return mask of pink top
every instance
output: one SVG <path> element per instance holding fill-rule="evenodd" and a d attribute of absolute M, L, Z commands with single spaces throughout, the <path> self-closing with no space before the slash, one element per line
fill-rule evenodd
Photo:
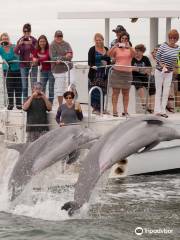
<path fill-rule="evenodd" d="M 114 58 L 115 60 L 115 65 L 118 65 L 131 66 L 131 62 L 133 57 L 134 57 L 134 55 L 129 48 L 122 48 L 116 47 L 114 48 L 113 48 L 110 54 L 110 56 Z M 132 68 L 130 67 L 120 67 L 116 66 L 113 68 L 119 71 L 130 72 L 132 71 Z"/>

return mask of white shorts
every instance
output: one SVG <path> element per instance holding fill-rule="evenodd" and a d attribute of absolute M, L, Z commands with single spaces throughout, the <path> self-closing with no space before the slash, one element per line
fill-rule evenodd
<path fill-rule="evenodd" d="M 67 86 L 68 88 L 66 78 L 66 73 L 53 73 L 53 75 L 55 79 L 55 92 L 57 96 L 63 96 L 64 92 L 68 91 L 67 90 Z"/>

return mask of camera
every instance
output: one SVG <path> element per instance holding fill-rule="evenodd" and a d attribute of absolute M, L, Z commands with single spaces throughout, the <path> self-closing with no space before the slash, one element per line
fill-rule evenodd
<path fill-rule="evenodd" d="M 0 44 L 3 46 L 8 46 L 9 44 L 9 43 L 5 41 Z"/>
<path fill-rule="evenodd" d="M 22 40 L 26 41 L 30 41 L 30 38 L 26 37 Z"/>

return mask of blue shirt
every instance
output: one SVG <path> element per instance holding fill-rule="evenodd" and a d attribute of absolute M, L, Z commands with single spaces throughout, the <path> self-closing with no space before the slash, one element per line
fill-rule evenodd
<path fill-rule="evenodd" d="M 15 47 L 14 45 L 10 45 L 9 50 L 8 52 L 5 51 L 3 46 L 0 46 L 0 55 L 4 61 L 5 60 L 9 65 L 9 69 L 12 71 L 18 71 L 20 69 L 19 66 L 19 62 L 9 63 L 7 62 L 15 60 L 19 60 L 18 56 L 14 53 L 14 47 Z M 3 69 L 4 71 L 8 70 L 8 66 L 4 63 L 3 65 Z"/>

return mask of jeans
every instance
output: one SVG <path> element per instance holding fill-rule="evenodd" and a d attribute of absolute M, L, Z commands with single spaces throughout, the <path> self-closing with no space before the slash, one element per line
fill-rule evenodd
<path fill-rule="evenodd" d="M 31 88 L 32 88 L 34 83 L 37 82 L 37 74 L 38 70 L 37 66 L 33 67 L 22 67 L 20 68 L 21 74 L 22 87 L 23 97 L 23 102 L 28 96 L 28 76 L 30 73 L 31 84 Z"/>
<path fill-rule="evenodd" d="M 46 71 L 48 72 L 42 71 L 40 77 L 40 82 L 42 83 L 43 87 L 43 91 L 46 92 L 46 87 L 48 79 L 49 81 L 49 100 L 53 105 L 54 95 L 54 86 L 55 80 L 53 75 L 51 71 Z"/>

